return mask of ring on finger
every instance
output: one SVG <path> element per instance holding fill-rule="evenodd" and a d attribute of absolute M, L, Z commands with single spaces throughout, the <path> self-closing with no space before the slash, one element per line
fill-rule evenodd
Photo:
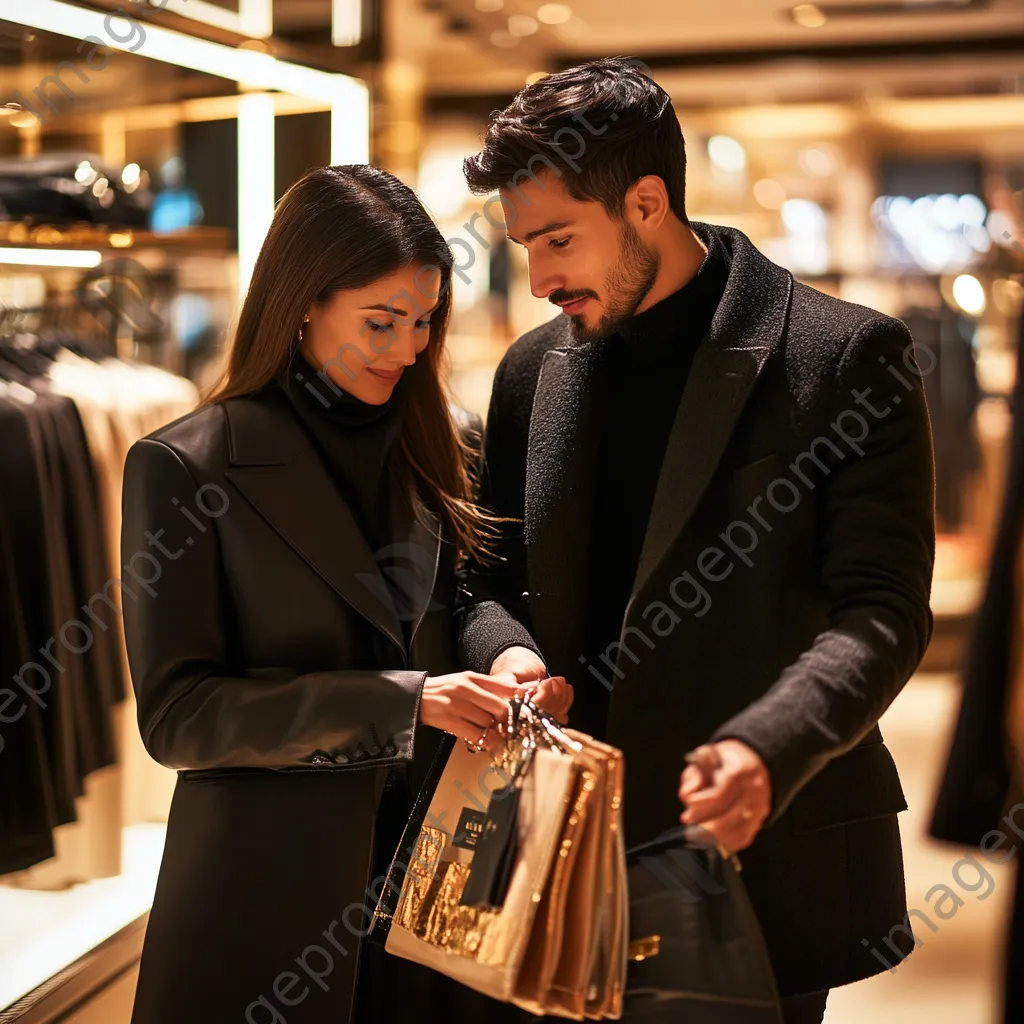
<path fill-rule="evenodd" d="M 496 721 L 492 715 L 492 720 L 490 724 L 485 727 L 480 737 L 475 744 L 471 743 L 468 739 L 464 740 L 469 750 L 474 753 L 481 753 L 485 748 L 485 743 L 487 736 L 490 731 L 496 725 Z"/>

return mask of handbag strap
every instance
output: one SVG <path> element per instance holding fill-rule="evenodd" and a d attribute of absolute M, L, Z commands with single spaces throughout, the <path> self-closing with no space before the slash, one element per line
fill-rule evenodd
<path fill-rule="evenodd" d="M 389 932 L 395 908 L 389 901 L 396 903 L 402 887 L 400 882 L 396 884 L 395 877 L 404 850 L 410 858 L 421 831 L 429 806 L 455 744 L 456 737 L 445 733 L 436 751 L 415 799 L 400 841 L 388 869 L 387 876 L 367 934 L 367 940 L 380 945 L 385 943 Z"/>

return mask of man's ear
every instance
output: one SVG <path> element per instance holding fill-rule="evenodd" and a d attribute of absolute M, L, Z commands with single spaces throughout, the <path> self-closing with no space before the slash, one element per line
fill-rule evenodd
<path fill-rule="evenodd" d="M 665 185 L 662 179 L 655 175 L 644 175 L 627 192 L 624 205 L 624 214 L 636 228 L 644 227 L 648 230 L 659 227 L 671 209 Z"/>

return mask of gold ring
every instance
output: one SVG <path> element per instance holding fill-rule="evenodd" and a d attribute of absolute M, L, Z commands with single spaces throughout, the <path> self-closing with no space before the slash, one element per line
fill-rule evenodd
<path fill-rule="evenodd" d="M 495 724 L 492 720 L 492 724 L 487 726 L 484 730 L 479 740 L 474 744 L 468 739 L 464 738 L 464 742 L 468 750 L 472 753 L 481 753 L 485 748 L 484 743 L 488 733 Z"/>

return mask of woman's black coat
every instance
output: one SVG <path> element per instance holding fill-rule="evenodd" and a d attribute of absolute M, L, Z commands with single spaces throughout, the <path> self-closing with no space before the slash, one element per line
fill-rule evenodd
<path fill-rule="evenodd" d="M 394 851 L 393 836 L 404 821 L 403 793 L 414 790 L 443 734 L 415 723 L 424 678 L 453 670 L 451 607 L 454 583 L 449 546 L 438 541 L 436 519 L 424 508 L 417 519 L 407 501 L 392 501 L 392 544 L 374 554 L 280 391 L 272 384 L 258 394 L 201 409 L 157 431 L 131 448 L 125 470 L 123 535 L 124 608 L 128 650 L 143 740 L 153 758 L 180 771 L 170 815 L 166 846 L 143 955 L 133 1024 L 311 1022 L 379 1019 L 374 1000 L 385 995 L 389 1018 L 412 998 L 450 1001 L 441 978 L 359 943 L 375 901 L 372 872 Z M 403 638 L 403 617 L 412 635 L 410 651 Z M 409 765 L 408 786 L 393 777 Z M 361 958 L 360 992 L 353 984 Z"/>

